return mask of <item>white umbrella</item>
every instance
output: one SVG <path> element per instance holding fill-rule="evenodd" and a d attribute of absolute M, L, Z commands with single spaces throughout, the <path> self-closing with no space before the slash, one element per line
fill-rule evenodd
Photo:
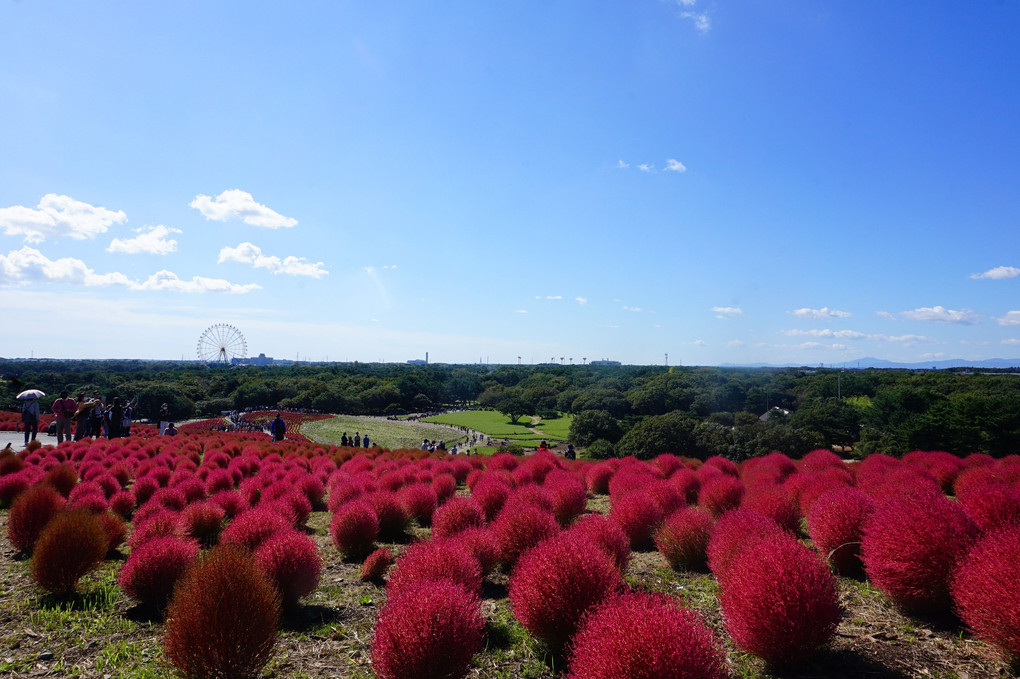
<path fill-rule="evenodd" d="M 30 399 L 39 398 L 46 395 L 41 390 L 35 389 L 30 389 L 21 392 L 17 395 L 16 399 Z"/>

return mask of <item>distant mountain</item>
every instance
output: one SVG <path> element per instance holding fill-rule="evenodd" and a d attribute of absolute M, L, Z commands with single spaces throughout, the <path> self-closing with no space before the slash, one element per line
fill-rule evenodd
<path fill-rule="evenodd" d="M 999 358 L 976 360 L 954 359 L 920 362 L 897 362 L 871 357 L 867 357 L 854 360 L 836 363 L 829 363 L 816 365 L 798 364 L 790 364 L 780 365 L 759 363 L 751 364 L 725 364 L 719 367 L 769 367 L 778 368 L 803 367 L 846 368 L 851 369 L 862 368 L 923 370 L 959 368 L 996 369 L 1020 368 L 1020 358 L 1005 359 Z"/>

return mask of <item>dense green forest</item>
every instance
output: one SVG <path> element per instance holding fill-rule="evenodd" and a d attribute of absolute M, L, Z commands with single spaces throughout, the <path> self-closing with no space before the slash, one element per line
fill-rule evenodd
<path fill-rule="evenodd" d="M 701 458 L 717 454 L 740 460 L 778 450 L 796 457 L 814 448 L 840 446 L 856 455 L 878 452 L 900 455 L 911 450 L 944 450 L 961 455 L 979 451 L 1000 457 L 1020 451 L 1020 374 L 953 371 L 669 368 L 650 366 L 530 366 L 347 364 L 223 368 L 176 362 L 126 361 L 0 361 L 0 403 L 16 408 L 15 394 L 28 387 L 45 390 L 44 409 L 63 389 L 138 399 L 138 415 L 151 416 L 167 401 L 176 420 L 254 406 L 274 406 L 349 414 L 395 414 L 430 411 L 465 404 L 496 408 L 511 417 L 532 413 L 548 418 L 560 413 L 573 413 L 571 439 L 600 456 L 627 455 L 647 457 L 665 450 Z"/>

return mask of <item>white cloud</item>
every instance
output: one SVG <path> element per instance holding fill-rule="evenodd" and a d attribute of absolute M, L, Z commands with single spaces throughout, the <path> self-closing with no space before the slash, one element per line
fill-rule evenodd
<path fill-rule="evenodd" d="M 642 163 L 637 166 L 640 171 L 645 172 L 652 172 L 654 169 L 652 165 L 646 163 Z"/>
<path fill-rule="evenodd" d="M 395 265 L 384 265 L 383 268 L 385 270 L 394 270 L 398 268 L 398 266 L 394 264 Z"/>
<path fill-rule="evenodd" d="M 850 312 L 842 311 L 823 307 L 818 309 L 802 308 L 789 312 L 793 315 L 799 318 L 812 319 L 816 320 L 830 318 L 846 318 L 852 315 Z"/>
<path fill-rule="evenodd" d="M 876 311 L 876 315 L 891 320 L 895 320 L 895 316 L 891 313 L 886 311 Z"/>
<path fill-rule="evenodd" d="M 58 239 L 65 236 L 78 240 L 89 239 L 106 232 L 110 225 L 126 221 L 126 214 L 122 211 L 113 211 L 72 199 L 68 196 L 51 193 L 43 196 L 36 209 L 18 205 L 0 209 L 0 229 L 6 235 L 23 236 L 26 243 L 40 243 L 47 239 Z"/>
<path fill-rule="evenodd" d="M 955 310 L 947 309 L 941 306 L 935 306 L 933 307 L 919 308 L 912 311 L 906 311 L 900 312 L 900 316 L 910 320 L 941 323 L 970 325 L 978 323 L 981 318 L 970 309 Z"/>
<path fill-rule="evenodd" d="M 945 352 L 928 352 L 922 353 L 919 357 L 923 359 L 940 359 L 945 356 Z"/>
<path fill-rule="evenodd" d="M 1012 339 L 1006 339 L 1001 341 L 1002 345 L 1013 346 L 1020 346 L 1020 339 L 1010 338 Z"/>
<path fill-rule="evenodd" d="M 725 346 L 730 347 L 740 347 L 747 346 L 745 342 L 741 340 L 731 340 L 726 343 Z"/>
<path fill-rule="evenodd" d="M 259 247 L 249 242 L 243 242 L 235 248 L 225 247 L 220 250 L 218 261 L 220 263 L 231 261 L 240 263 L 249 264 L 256 268 L 264 268 L 275 274 L 285 274 L 295 276 L 306 276 L 318 278 L 328 274 L 327 270 L 323 268 L 323 262 L 313 263 L 302 257 L 289 256 L 282 259 L 277 256 L 269 256 L 263 255 Z M 370 274 L 374 271 L 370 266 L 365 268 Z"/>
<path fill-rule="evenodd" d="M 108 247 L 106 251 L 130 254 L 152 254 L 165 255 L 177 251 L 177 241 L 167 237 L 174 233 L 179 234 L 182 230 L 167 227 L 162 225 L 143 227 L 134 231 L 140 235 L 133 238 L 127 239 L 114 238 Z"/>
<path fill-rule="evenodd" d="M 695 346 L 702 347 L 706 346 L 707 343 L 703 340 L 698 339 L 700 340 L 695 340 L 690 342 L 686 342 L 683 344 L 687 344 Z"/>
<path fill-rule="evenodd" d="M 548 295 L 544 296 L 538 295 L 534 299 L 557 300 L 562 300 L 562 295 Z"/>
<path fill-rule="evenodd" d="M 782 331 L 789 336 L 801 336 L 821 338 L 848 339 L 860 339 L 868 337 L 865 333 L 851 330 L 842 330 L 836 331 L 829 329 L 820 329 L 802 330 L 795 329 Z"/>
<path fill-rule="evenodd" d="M 679 161 L 671 158 L 667 160 L 667 164 L 664 170 L 669 171 L 681 173 L 685 172 L 687 168 Z"/>
<path fill-rule="evenodd" d="M 988 279 L 999 280 L 1015 278 L 1020 276 L 1020 268 L 1009 266 L 999 266 L 979 274 L 972 274 L 969 278 L 976 279 Z"/>
<path fill-rule="evenodd" d="M 585 305 L 588 303 L 588 299 L 584 297 L 579 296 L 574 298 L 576 302 L 581 305 Z"/>
<path fill-rule="evenodd" d="M 626 306 L 622 306 L 622 309 L 625 310 L 633 312 L 638 312 L 638 313 L 643 311 L 643 309 L 639 307 L 631 307 L 624 305 Z"/>
<path fill-rule="evenodd" d="M 918 335 L 909 334 L 897 336 L 890 336 L 878 334 L 874 335 L 869 335 L 869 339 L 902 344 L 906 346 L 911 346 L 924 343 L 939 343 L 936 339 L 931 337 Z"/>
<path fill-rule="evenodd" d="M 527 310 L 519 309 L 520 310 L 516 310 L 515 313 L 522 314 L 526 314 L 528 313 Z"/>
<path fill-rule="evenodd" d="M 220 292 L 234 294 L 242 294 L 262 288 L 257 284 L 248 284 L 244 285 L 234 284 L 222 279 L 194 276 L 190 281 L 181 279 L 175 274 L 165 269 L 152 275 L 141 284 L 132 284 L 132 289 L 143 290 L 153 290 L 191 293 Z"/>
<path fill-rule="evenodd" d="M 711 21 L 709 16 L 706 12 L 682 11 L 679 17 L 692 21 L 696 29 L 703 34 L 707 33 L 711 27 Z M 693 3 L 680 2 L 682 5 L 689 6 L 693 5 Z"/>
<path fill-rule="evenodd" d="M 118 272 L 97 274 L 81 260 L 73 258 L 50 259 L 37 250 L 27 247 L 0 256 L 0 285 L 18 286 L 35 283 L 49 283 L 96 287 L 119 285 L 132 290 L 171 290 L 181 292 L 219 292 L 242 293 L 261 288 L 257 284 L 241 285 L 233 284 L 221 279 L 215 279 L 195 276 L 191 281 L 182 281 L 174 273 L 164 270 L 152 275 L 146 281 L 139 283 Z"/>
<path fill-rule="evenodd" d="M 620 169 L 626 169 L 630 167 L 629 163 L 626 162 L 621 159 L 622 160 L 618 160 L 617 168 Z"/>
<path fill-rule="evenodd" d="M 222 191 L 216 198 L 200 194 L 188 205 L 198 210 L 209 220 L 220 221 L 227 221 L 231 219 L 241 219 L 244 223 L 254 226 L 274 229 L 284 227 L 294 227 L 298 220 L 281 215 L 268 207 L 255 201 L 250 193 L 236 189 Z"/>
<path fill-rule="evenodd" d="M 1003 326 L 1015 326 L 1020 325 L 1020 311 L 1014 310 L 1008 312 L 1004 315 L 995 319 L 998 325 Z"/>
<path fill-rule="evenodd" d="M 711 308 L 711 311 L 715 313 L 717 318 L 722 319 L 731 318 L 737 316 L 743 315 L 743 310 L 735 307 L 721 307 L 717 306 Z"/>
<path fill-rule="evenodd" d="M 805 342 L 793 347 L 797 349 L 814 351 L 815 350 L 843 350 L 847 348 L 846 345 L 838 343 L 828 344 L 817 342 Z"/>

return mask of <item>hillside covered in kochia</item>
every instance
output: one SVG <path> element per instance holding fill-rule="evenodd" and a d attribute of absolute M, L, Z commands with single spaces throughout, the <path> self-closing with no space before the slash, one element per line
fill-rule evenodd
<path fill-rule="evenodd" d="M 1001 456 L 1020 452 L 1020 377 L 1012 373 L 982 374 L 948 371 L 762 369 L 636 366 L 525 366 L 362 364 L 358 363 L 317 366 L 214 368 L 185 363 L 133 361 L 0 361 L 0 405 L 16 407 L 15 396 L 26 387 L 45 390 L 44 410 L 63 389 L 138 399 L 137 417 L 153 417 L 166 401 L 175 420 L 262 405 L 350 414 L 393 414 L 430 411 L 453 405 L 475 404 L 513 414 L 538 414 L 548 418 L 559 412 L 574 413 L 571 439 L 601 455 L 653 456 L 664 450 L 702 458 L 717 454 L 736 459 L 759 456 L 777 449 L 795 457 L 818 447 L 843 446 L 858 455 L 873 452 L 901 455 L 911 450 L 944 450 L 958 455 L 978 452 Z"/>

